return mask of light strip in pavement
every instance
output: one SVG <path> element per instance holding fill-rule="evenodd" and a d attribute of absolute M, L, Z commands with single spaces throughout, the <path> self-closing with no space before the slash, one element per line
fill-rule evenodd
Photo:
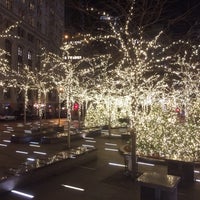
<path fill-rule="evenodd" d="M 93 145 L 92 145 L 82 144 L 82 146 L 87 147 L 95 148 L 94 147 Z"/>
<path fill-rule="evenodd" d="M 117 137 L 121 137 L 121 135 L 119 134 L 111 134 L 111 136 Z"/>
<path fill-rule="evenodd" d="M 42 155 L 46 155 L 48 153 L 36 151 L 33 151 L 33 153 Z"/>
<path fill-rule="evenodd" d="M 30 198 L 34 198 L 34 196 L 26 193 L 15 190 L 11 190 L 11 192 L 25 197 Z"/>
<path fill-rule="evenodd" d="M 30 147 L 35 147 L 39 148 L 40 146 L 41 145 L 29 144 Z"/>
<path fill-rule="evenodd" d="M 30 142 L 30 144 L 35 144 L 36 145 L 40 143 L 38 142 Z"/>
<path fill-rule="evenodd" d="M 106 148 L 104 149 L 107 151 L 113 151 L 118 152 L 118 149 Z"/>
<path fill-rule="evenodd" d="M 94 140 L 94 138 L 85 136 L 83 138 L 85 139 Z"/>
<path fill-rule="evenodd" d="M 35 161 L 35 159 L 33 158 L 27 158 L 28 161 Z"/>
<path fill-rule="evenodd" d="M 142 162 L 137 162 L 138 164 L 150 166 L 155 166 L 155 164 L 146 163 Z"/>
<path fill-rule="evenodd" d="M 28 154 L 28 152 L 24 151 L 17 150 L 16 153 L 24 154 Z"/>
<path fill-rule="evenodd" d="M 85 140 L 85 142 L 97 143 L 96 142 L 95 140 Z"/>
<path fill-rule="evenodd" d="M 62 186 L 68 188 L 80 191 L 84 191 L 84 189 L 82 188 L 72 186 L 68 185 L 62 184 Z"/>
<path fill-rule="evenodd" d="M 3 142 L 10 143 L 12 142 L 9 140 L 3 140 Z"/>
<path fill-rule="evenodd" d="M 7 145 L 5 144 L 0 144 L 0 146 L 7 147 Z"/>
<path fill-rule="evenodd" d="M 116 146 L 117 146 L 117 144 L 111 143 L 105 143 L 105 145 Z"/>
<path fill-rule="evenodd" d="M 109 165 L 121 167 L 125 167 L 125 165 L 116 163 L 109 162 Z"/>

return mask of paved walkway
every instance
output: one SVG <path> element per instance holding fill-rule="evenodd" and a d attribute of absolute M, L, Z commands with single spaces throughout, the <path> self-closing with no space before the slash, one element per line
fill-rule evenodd
<path fill-rule="evenodd" d="M 124 159 L 118 152 L 119 147 L 124 144 L 124 141 L 117 137 L 108 138 L 99 136 L 97 137 L 91 137 L 72 142 L 72 146 L 89 145 L 95 146 L 98 150 L 98 160 L 75 168 L 65 173 L 51 175 L 46 179 L 34 184 L 21 188 L 14 188 L 17 190 L 34 196 L 33 200 L 53 200 L 57 199 L 62 200 L 70 199 L 77 200 L 124 200 L 122 199 L 131 200 L 140 200 L 140 193 L 138 185 L 131 177 L 125 175 Z M 55 144 L 47 144 L 32 146 L 29 144 L 13 144 L 9 143 L 9 135 L 1 130 L 0 137 L 0 144 L 4 144 L 0 148 L 0 170 L 1 172 L 21 163 L 29 157 L 45 156 L 33 153 L 36 152 L 45 152 L 49 154 L 65 149 L 67 145 L 63 143 Z M 178 187 L 178 200 L 199 200 L 200 192 L 200 182 L 194 182 L 196 183 L 185 186 Z M 159 171 L 166 172 L 166 168 L 158 165 L 154 166 L 148 166 L 141 164 L 139 166 L 139 171 Z M 10 192 L 0 196 L 0 200 L 18 200 L 29 199 Z M 28 152 L 26 154 L 16 153 L 20 151 Z M 1 129 L 5 126 L 1 123 Z M 74 188 L 70 188 L 68 186 L 73 186 Z"/>

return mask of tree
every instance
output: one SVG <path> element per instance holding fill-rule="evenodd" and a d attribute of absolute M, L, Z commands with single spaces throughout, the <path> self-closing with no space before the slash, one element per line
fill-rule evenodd
<path fill-rule="evenodd" d="M 15 88 L 19 88 L 19 92 L 23 92 L 24 94 L 24 124 L 26 124 L 26 114 L 28 98 L 28 90 L 32 89 L 32 88 L 34 84 L 33 73 L 28 66 L 25 65 L 18 70 L 20 71 L 12 70 L 7 72 L 6 74 L 8 78 L 8 86 L 11 86 Z"/>
<path fill-rule="evenodd" d="M 154 12 L 153 5 L 146 1 L 142 1 L 142 5 L 138 5 L 136 1 L 132 1 L 132 5 L 126 14 L 119 19 L 105 12 L 96 12 L 101 16 L 105 16 L 105 21 L 110 25 L 105 31 L 98 35 L 86 35 L 87 42 L 96 42 L 97 45 L 102 44 L 105 50 L 105 54 L 109 52 L 111 55 L 108 59 L 107 63 L 114 63 L 105 69 L 111 72 L 106 74 L 107 78 L 104 78 L 100 85 L 101 91 L 105 100 L 108 93 L 120 97 L 118 90 L 121 90 L 121 95 L 129 97 L 129 105 L 132 105 L 129 109 L 128 115 L 131 121 L 130 126 L 132 135 L 138 132 L 137 137 L 138 152 L 148 154 L 157 153 L 157 149 L 162 146 L 158 145 L 163 138 L 168 141 L 168 148 L 170 145 L 170 152 L 166 152 L 166 145 L 163 149 L 162 155 L 175 155 L 177 156 L 182 155 L 182 148 L 178 149 L 175 141 L 180 135 L 172 134 L 166 139 L 166 134 L 169 133 L 168 130 L 175 132 L 179 126 L 174 125 L 174 115 L 168 109 L 165 113 L 166 106 L 171 100 L 173 94 L 179 90 L 173 90 L 172 78 L 177 77 L 177 71 L 183 64 L 188 67 L 188 63 L 199 63 L 198 58 L 193 58 L 194 52 L 186 48 L 186 49 L 179 48 L 189 43 L 183 40 L 173 41 L 173 38 L 166 37 L 167 30 L 163 31 L 163 22 L 169 15 L 161 13 L 167 1 L 160 1 L 163 3 L 154 7 L 161 12 Z M 194 146 L 191 145 L 191 153 L 184 156 L 192 158 L 196 156 L 199 149 L 195 142 Z M 112 79 L 118 81 L 118 87 L 111 87 L 110 82 Z M 141 19 L 138 14 L 141 7 L 144 8 Z M 191 126 L 186 126 L 184 133 L 189 132 Z M 190 58 L 184 54 L 184 50 L 190 53 Z M 189 75 L 183 74 L 188 77 L 193 76 L 188 68 Z M 163 99 L 169 99 L 168 103 L 163 104 Z M 182 98 L 182 95 L 177 95 L 177 100 Z M 155 123 L 159 123 L 159 128 L 156 129 Z M 155 133 L 149 137 L 147 133 Z M 192 141 L 197 141 L 195 135 Z M 136 165 L 134 158 L 132 166 Z M 136 176 L 136 171 L 133 171 L 133 176 Z M 188 81 L 185 85 L 188 90 Z M 151 11 L 149 16 L 148 8 Z M 99 105 L 95 108 L 102 108 Z M 178 17 L 183 19 L 183 15 Z M 169 26 L 165 27 L 169 31 Z M 181 56 L 183 56 L 183 60 L 180 60 Z M 180 79 L 180 83 L 182 80 L 182 75 Z M 173 16 L 170 15 L 171 21 Z M 151 142 L 154 141 L 154 146 Z M 91 9 L 93 13 L 94 8 Z M 135 143 L 132 148 L 136 145 Z M 135 151 L 133 154 L 136 155 Z M 174 22 L 176 21 L 174 17 Z"/>
<path fill-rule="evenodd" d="M 4 49 L 0 48 L 0 71 L 1 85 L 7 85 L 5 84 L 7 81 L 6 76 L 7 70 L 8 72 L 11 68 L 11 66 L 9 66 L 9 63 L 7 59 L 7 56 L 9 56 L 9 52 L 8 52 Z M 17 39 L 20 37 L 11 34 L 12 30 L 16 28 L 19 24 L 21 22 L 16 22 L 16 23 L 10 26 L 1 32 L 0 36 L 0 40 L 4 41 L 5 39 L 10 38 Z"/>

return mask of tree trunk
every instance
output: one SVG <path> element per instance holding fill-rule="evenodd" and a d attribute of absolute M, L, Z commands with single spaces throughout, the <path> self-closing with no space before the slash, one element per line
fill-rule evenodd
<path fill-rule="evenodd" d="M 130 132 L 131 138 L 131 160 L 132 168 L 131 175 L 133 179 L 137 178 L 138 168 L 137 162 L 136 149 L 136 131 L 133 129 L 132 128 Z"/>
<path fill-rule="evenodd" d="M 25 125 L 27 120 L 26 119 L 26 111 L 28 99 L 27 96 L 27 87 L 24 91 L 24 125 Z"/>

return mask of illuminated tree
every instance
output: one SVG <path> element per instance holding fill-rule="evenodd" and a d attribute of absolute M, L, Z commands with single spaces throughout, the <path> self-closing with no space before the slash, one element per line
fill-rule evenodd
<path fill-rule="evenodd" d="M 33 73 L 28 66 L 21 66 L 21 68 L 19 68 L 19 71 L 13 70 L 8 71 L 6 74 L 6 75 L 8 78 L 8 86 L 10 87 L 17 88 L 19 89 L 19 93 L 23 93 L 24 97 L 24 124 L 26 124 L 26 112 L 28 100 L 28 90 L 32 89 L 32 88 L 34 84 Z"/>
<path fill-rule="evenodd" d="M 137 150 L 138 154 L 170 157 L 180 159 L 198 159 L 199 152 L 200 148 L 198 144 L 199 130 L 198 126 L 188 123 L 183 124 L 177 123 L 176 103 L 183 102 L 187 104 L 186 109 L 187 113 L 193 113 L 198 111 L 191 108 L 193 107 L 197 108 L 199 104 L 199 86 L 198 81 L 199 72 L 196 67 L 199 66 L 199 47 L 183 40 L 174 41 L 166 36 L 164 31 L 159 31 L 163 29 L 160 27 L 151 32 L 147 27 L 140 24 L 134 23 L 134 6 L 132 6 L 129 11 L 126 19 L 121 21 L 113 20 L 113 17 L 105 13 L 98 13 L 105 17 L 106 21 L 109 25 L 108 31 L 96 36 L 92 35 L 84 35 L 88 42 L 95 42 L 102 45 L 105 55 L 108 51 L 111 55 L 108 59 L 107 63 L 114 63 L 105 67 L 107 71 L 105 74 L 106 78 L 102 78 L 102 82 L 97 86 L 101 89 L 98 91 L 97 87 L 93 87 L 94 93 L 100 100 L 97 105 L 91 105 L 92 109 L 99 108 L 95 112 L 101 111 L 103 116 L 105 116 L 105 110 L 101 108 L 105 107 L 107 97 L 113 106 L 114 103 L 109 96 L 119 99 L 121 97 L 127 97 L 128 101 L 127 106 L 123 107 L 127 114 L 130 120 L 130 129 L 134 128 L 137 133 Z M 86 117 L 86 124 L 90 124 L 90 120 L 92 120 L 91 124 L 95 126 L 94 122 L 98 125 L 107 124 L 107 118 L 102 123 L 102 118 L 95 117 L 94 112 L 89 111 L 91 116 Z M 181 133 L 184 134 L 183 146 L 177 147 L 181 140 Z M 186 147 L 187 141 L 189 149 L 186 154 Z M 163 144 L 163 140 L 167 142 Z M 94 98 L 95 103 L 97 98 Z M 193 118 L 190 122 L 195 120 Z"/>
<path fill-rule="evenodd" d="M 0 71 L 1 85 L 6 82 L 6 72 L 9 71 L 11 66 L 9 66 L 9 63 L 7 59 L 6 58 L 8 55 L 9 57 L 9 52 L 6 52 L 5 49 L 1 49 L 0 47 Z M 10 26 L 1 32 L 0 36 L 0 40 L 4 41 L 5 39 L 9 38 L 18 39 L 19 37 L 14 35 L 11 33 L 13 29 L 14 29 L 18 26 L 20 22 L 16 22 L 16 23 Z"/>
<path fill-rule="evenodd" d="M 31 71 L 33 71 L 34 86 L 33 90 L 34 89 L 37 91 L 38 95 L 37 101 L 39 114 L 40 119 L 42 119 L 42 115 L 44 114 L 44 118 L 46 118 L 46 113 L 47 93 L 54 89 L 57 89 L 57 84 L 55 81 L 55 76 L 56 78 L 59 74 L 59 67 L 56 65 L 54 65 L 56 60 L 58 59 L 58 56 L 50 52 L 48 52 L 44 49 L 42 49 L 42 52 L 40 56 L 41 60 L 41 65 Z M 42 106 L 43 104 L 43 108 Z"/>
<path fill-rule="evenodd" d="M 8 63 L 6 59 L 5 60 L 6 51 L 5 51 L 2 49 L 0 49 L 0 66 L 1 64 L 0 71 L 0 80 L 1 78 L 0 84 L 2 87 L 5 83 L 5 79 L 6 69 L 8 67 Z"/>

